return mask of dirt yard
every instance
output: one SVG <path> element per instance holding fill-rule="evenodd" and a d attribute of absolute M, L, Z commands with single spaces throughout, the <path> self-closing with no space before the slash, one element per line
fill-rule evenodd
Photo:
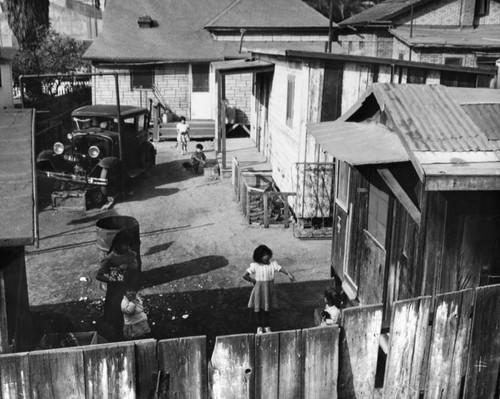
<path fill-rule="evenodd" d="M 158 152 L 157 164 L 149 177 L 144 177 L 136 182 L 131 193 L 108 211 L 54 211 L 50 206 L 48 193 L 42 195 L 42 205 L 39 217 L 40 233 L 40 247 L 27 247 L 27 270 L 30 302 L 35 318 L 35 338 L 41 337 L 44 333 L 69 329 L 73 331 L 97 331 L 108 340 L 117 340 L 101 316 L 106 286 L 93 278 L 98 267 L 99 251 L 96 246 L 96 221 L 103 217 L 114 215 L 125 215 L 135 217 L 140 225 L 142 268 L 145 282 L 143 290 L 155 339 L 160 339 L 180 336 L 207 335 L 210 344 L 216 335 L 254 332 L 253 316 L 246 306 L 251 288 L 241 277 L 251 261 L 253 249 L 262 242 L 274 250 L 274 260 L 295 273 L 298 282 L 291 284 L 285 275 L 279 274 L 276 280 L 281 309 L 273 313 L 272 322 L 274 330 L 311 327 L 313 307 L 322 305 L 322 292 L 329 283 L 331 240 L 299 240 L 293 237 L 293 230 L 276 227 L 267 229 L 248 226 L 233 196 L 230 179 L 210 181 L 185 169 L 182 164 L 187 161 L 188 156 L 180 156 L 174 142 L 166 141 L 156 144 Z M 203 142 L 209 158 L 215 158 L 212 142 Z M 189 142 L 190 151 L 197 142 Z"/>

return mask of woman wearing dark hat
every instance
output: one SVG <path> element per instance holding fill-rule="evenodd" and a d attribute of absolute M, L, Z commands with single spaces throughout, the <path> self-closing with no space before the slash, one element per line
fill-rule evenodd
<path fill-rule="evenodd" d="M 137 258 L 137 254 L 131 250 L 131 239 L 127 233 L 123 232 L 119 232 L 114 238 L 106 257 L 101 260 L 99 269 L 96 275 L 97 280 L 107 283 L 106 295 L 104 309 L 104 318 L 112 324 L 117 332 L 121 334 L 123 326 L 123 319 L 121 309 L 121 302 L 127 288 L 139 289 L 140 281 L 139 277 L 140 273 Z"/>

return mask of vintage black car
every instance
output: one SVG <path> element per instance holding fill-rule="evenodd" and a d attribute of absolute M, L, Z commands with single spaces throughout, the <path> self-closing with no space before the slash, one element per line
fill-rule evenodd
<path fill-rule="evenodd" d="M 105 198 L 122 191 L 127 181 L 141 174 L 155 165 L 156 157 L 156 151 L 149 139 L 148 127 L 150 115 L 148 109 L 131 106 L 122 106 L 118 117 L 118 108 L 114 105 L 92 105 L 78 108 L 72 112 L 71 117 L 73 127 L 72 132 L 67 134 L 65 142 L 55 142 L 52 149 L 42 151 L 37 157 L 37 168 L 40 173 L 50 178 L 62 182 L 61 188 L 66 189 L 100 187 L 96 195 L 101 195 Z"/>

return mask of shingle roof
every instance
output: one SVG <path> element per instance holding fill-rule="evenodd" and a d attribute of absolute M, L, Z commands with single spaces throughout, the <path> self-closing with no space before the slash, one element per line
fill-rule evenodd
<path fill-rule="evenodd" d="M 411 5 L 416 6 L 427 2 L 430 0 L 386 0 L 369 8 L 362 12 L 344 20 L 339 23 L 340 26 L 347 25 L 351 25 L 365 24 L 378 21 L 389 21 L 393 18 L 411 9 Z"/>
<path fill-rule="evenodd" d="M 380 107 L 386 111 L 394 123 L 395 129 L 407 144 L 409 149 L 413 151 L 452 152 L 483 151 L 500 151 L 500 140 L 491 140 L 476 119 L 470 117 L 465 111 L 462 105 L 475 104 L 474 109 L 475 114 L 494 118 L 498 127 L 500 123 L 500 114 L 489 115 L 497 109 L 490 104 L 500 104 L 500 90 L 493 89 L 461 88 L 454 88 L 437 85 L 427 85 L 407 84 L 403 85 L 378 83 L 373 85 L 367 96 L 374 94 Z M 346 120 L 354 113 L 350 110 L 341 118 Z"/>
<path fill-rule="evenodd" d="M 215 41 L 205 27 L 208 23 L 229 23 L 223 11 L 229 8 L 228 13 L 232 13 L 231 9 L 241 9 L 238 23 L 247 26 L 253 24 L 252 19 L 263 19 L 259 25 L 269 22 L 277 26 L 287 27 L 288 21 L 294 14 L 295 6 L 300 0 L 277 0 L 261 1 L 261 5 L 250 14 L 243 14 L 253 0 L 181 0 L 109 0 L 104 14 L 102 31 L 85 54 L 85 58 L 98 61 L 139 62 L 157 62 L 208 61 L 243 56 L 238 54 L 239 42 L 233 41 Z M 306 27 L 310 20 L 316 22 L 313 26 L 317 26 L 317 13 L 307 5 L 305 9 L 300 8 L 300 15 L 306 22 L 301 26 Z M 155 28 L 138 28 L 138 17 L 148 15 L 155 21 Z M 281 14 L 276 13 L 281 7 Z M 269 13 L 270 17 L 262 18 Z M 324 17 L 326 27 L 328 22 Z"/>
<path fill-rule="evenodd" d="M 248 28 L 255 27 L 261 28 L 268 27 L 305 28 L 328 28 L 328 19 L 302 1 L 288 0 L 237 0 L 233 5 L 225 10 L 213 20 L 207 24 L 207 28 L 234 27 Z"/>
<path fill-rule="evenodd" d="M 414 26 L 410 35 L 410 26 L 402 26 L 389 30 L 393 35 L 404 42 L 413 47 L 448 47 L 457 48 L 461 47 L 466 48 L 487 48 L 489 49 L 500 48 L 500 25 L 482 25 L 475 28 L 466 28 L 462 29 L 456 28 L 434 28 Z"/>

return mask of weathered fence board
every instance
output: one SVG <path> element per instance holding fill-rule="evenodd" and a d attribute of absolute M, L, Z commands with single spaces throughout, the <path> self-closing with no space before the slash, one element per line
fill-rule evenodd
<path fill-rule="evenodd" d="M 216 399 L 237 399 L 254 398 L 254 392 L 254 338 L 254 334 L 244 334 L 242 335 L 234 335 L 221 337 L 217 337 L 216 342 L 209 367 L 209 397 Z"/>
<path fill-rule="evenodd" d="M 436 298 L 436 302 L 427 376 L 426 398 L 450 398 L 448 399 L 459 398 L 462 383 L 465 378 L 471 324 L 470 313 L 474 296 L 474 290 L 468 290 L 440 295 Z"/>
<path fill-rule="evenodd" d="M 337 388 L 339 356 L 339 328 L 335 326 L 327 326 L 308 329 L 303 331 L 304 381 L 304 388 L 303 399 L 333 399 L 337 398 Z"/>
<path fill-rule="evenodd" d="M 199 336 L 197 337 L 180 338 L 164 340 L 158 342 L 158 357 L 160 369 L 168 375 L 168 397 L 177 398 L 206 398 L 207 394 L 207 381 L 206 336 Z"/>
<path fill-rule="evenodd" d="M 136 397 L 140 399 L 150 399 L 156 388 L 156 374 L 159 370 L 157 356 L 157 341 L 153 339 L 149 339 L 147 340 L 135 341 L 136 384 L 137 392 Z"/>
<path fill-rule="evenodd" d="M 302 330 L 294 330 L 288 331 L 280 332 L 279 375 L 279 399 L 298 399 L 302 397 L 303 369 L 303 356 L 301 352 L 302 346 Z"/>
<path fill-rule="evenodd" d="M 472 326 L 471 339 L 467 369 L 467 375 L 465 385 L 465 393 L 464 398 L 478 398 L 485 399 L 494 397 L 496 387 L 499 374 L 500 356 L 500 285 L 482 287 L 476 288 L 476 298 L 475 302 Z"/>
<path fill-rule="evenodd" d="M 30 398 L 29 366 L 28 353 L 18 353 L 0 356 L 0 382 L 1 386 L 0 395 L 2 399 Z"/>
<path fill-rule="evenodd" d="M 422 369 L 427 340 L 431 297 L 422 297 L 416 299 L 394 302 L 390 331 L 390 346 L 386 365 L 383 398 L 419 398 Z"/>
<path fill-rule="evenodd" d="M 279 390 L 279 360 L 280 346 L 279 333 L 273 333 L 269 334 L 260 334 L 255 336 L 255 364 L 254 368 L 255 380 L 255 398 L 262 398 L 277 399 Z"/>
<path fill-rule="evenodd" d="M 30 353 L 29 359 L 31 399 L 43 399 L 48 398 L 59 399 L 79 399 L 85 397 L 85 387 L 83 361 L 83 354 L 81 349 L 70 348 L 70 349 L 45 350 Z"/>
<path fill-rule="evenodd" d="M 340 348 L 340 355 L 338 390 L 339 398 L 345 399 L 354 398 L 372 398 L 374 392 L 378 355 L 380 334 L 382 322 L 383 310 L 383 304 L 359 307 L 347 308 L 342 311 L 342 321 L 343 331 L 341 331 Z"/>
<path fill-rule="evenodd" d="M 86 390 L 87 398 L 96 398 L 105 399 L 109 398 L 124 399 L 136 399 L 135 372 L 135 365 L 134 342 L 122 343 L 99 345 L 83 349 L 85 368 Z"/>

